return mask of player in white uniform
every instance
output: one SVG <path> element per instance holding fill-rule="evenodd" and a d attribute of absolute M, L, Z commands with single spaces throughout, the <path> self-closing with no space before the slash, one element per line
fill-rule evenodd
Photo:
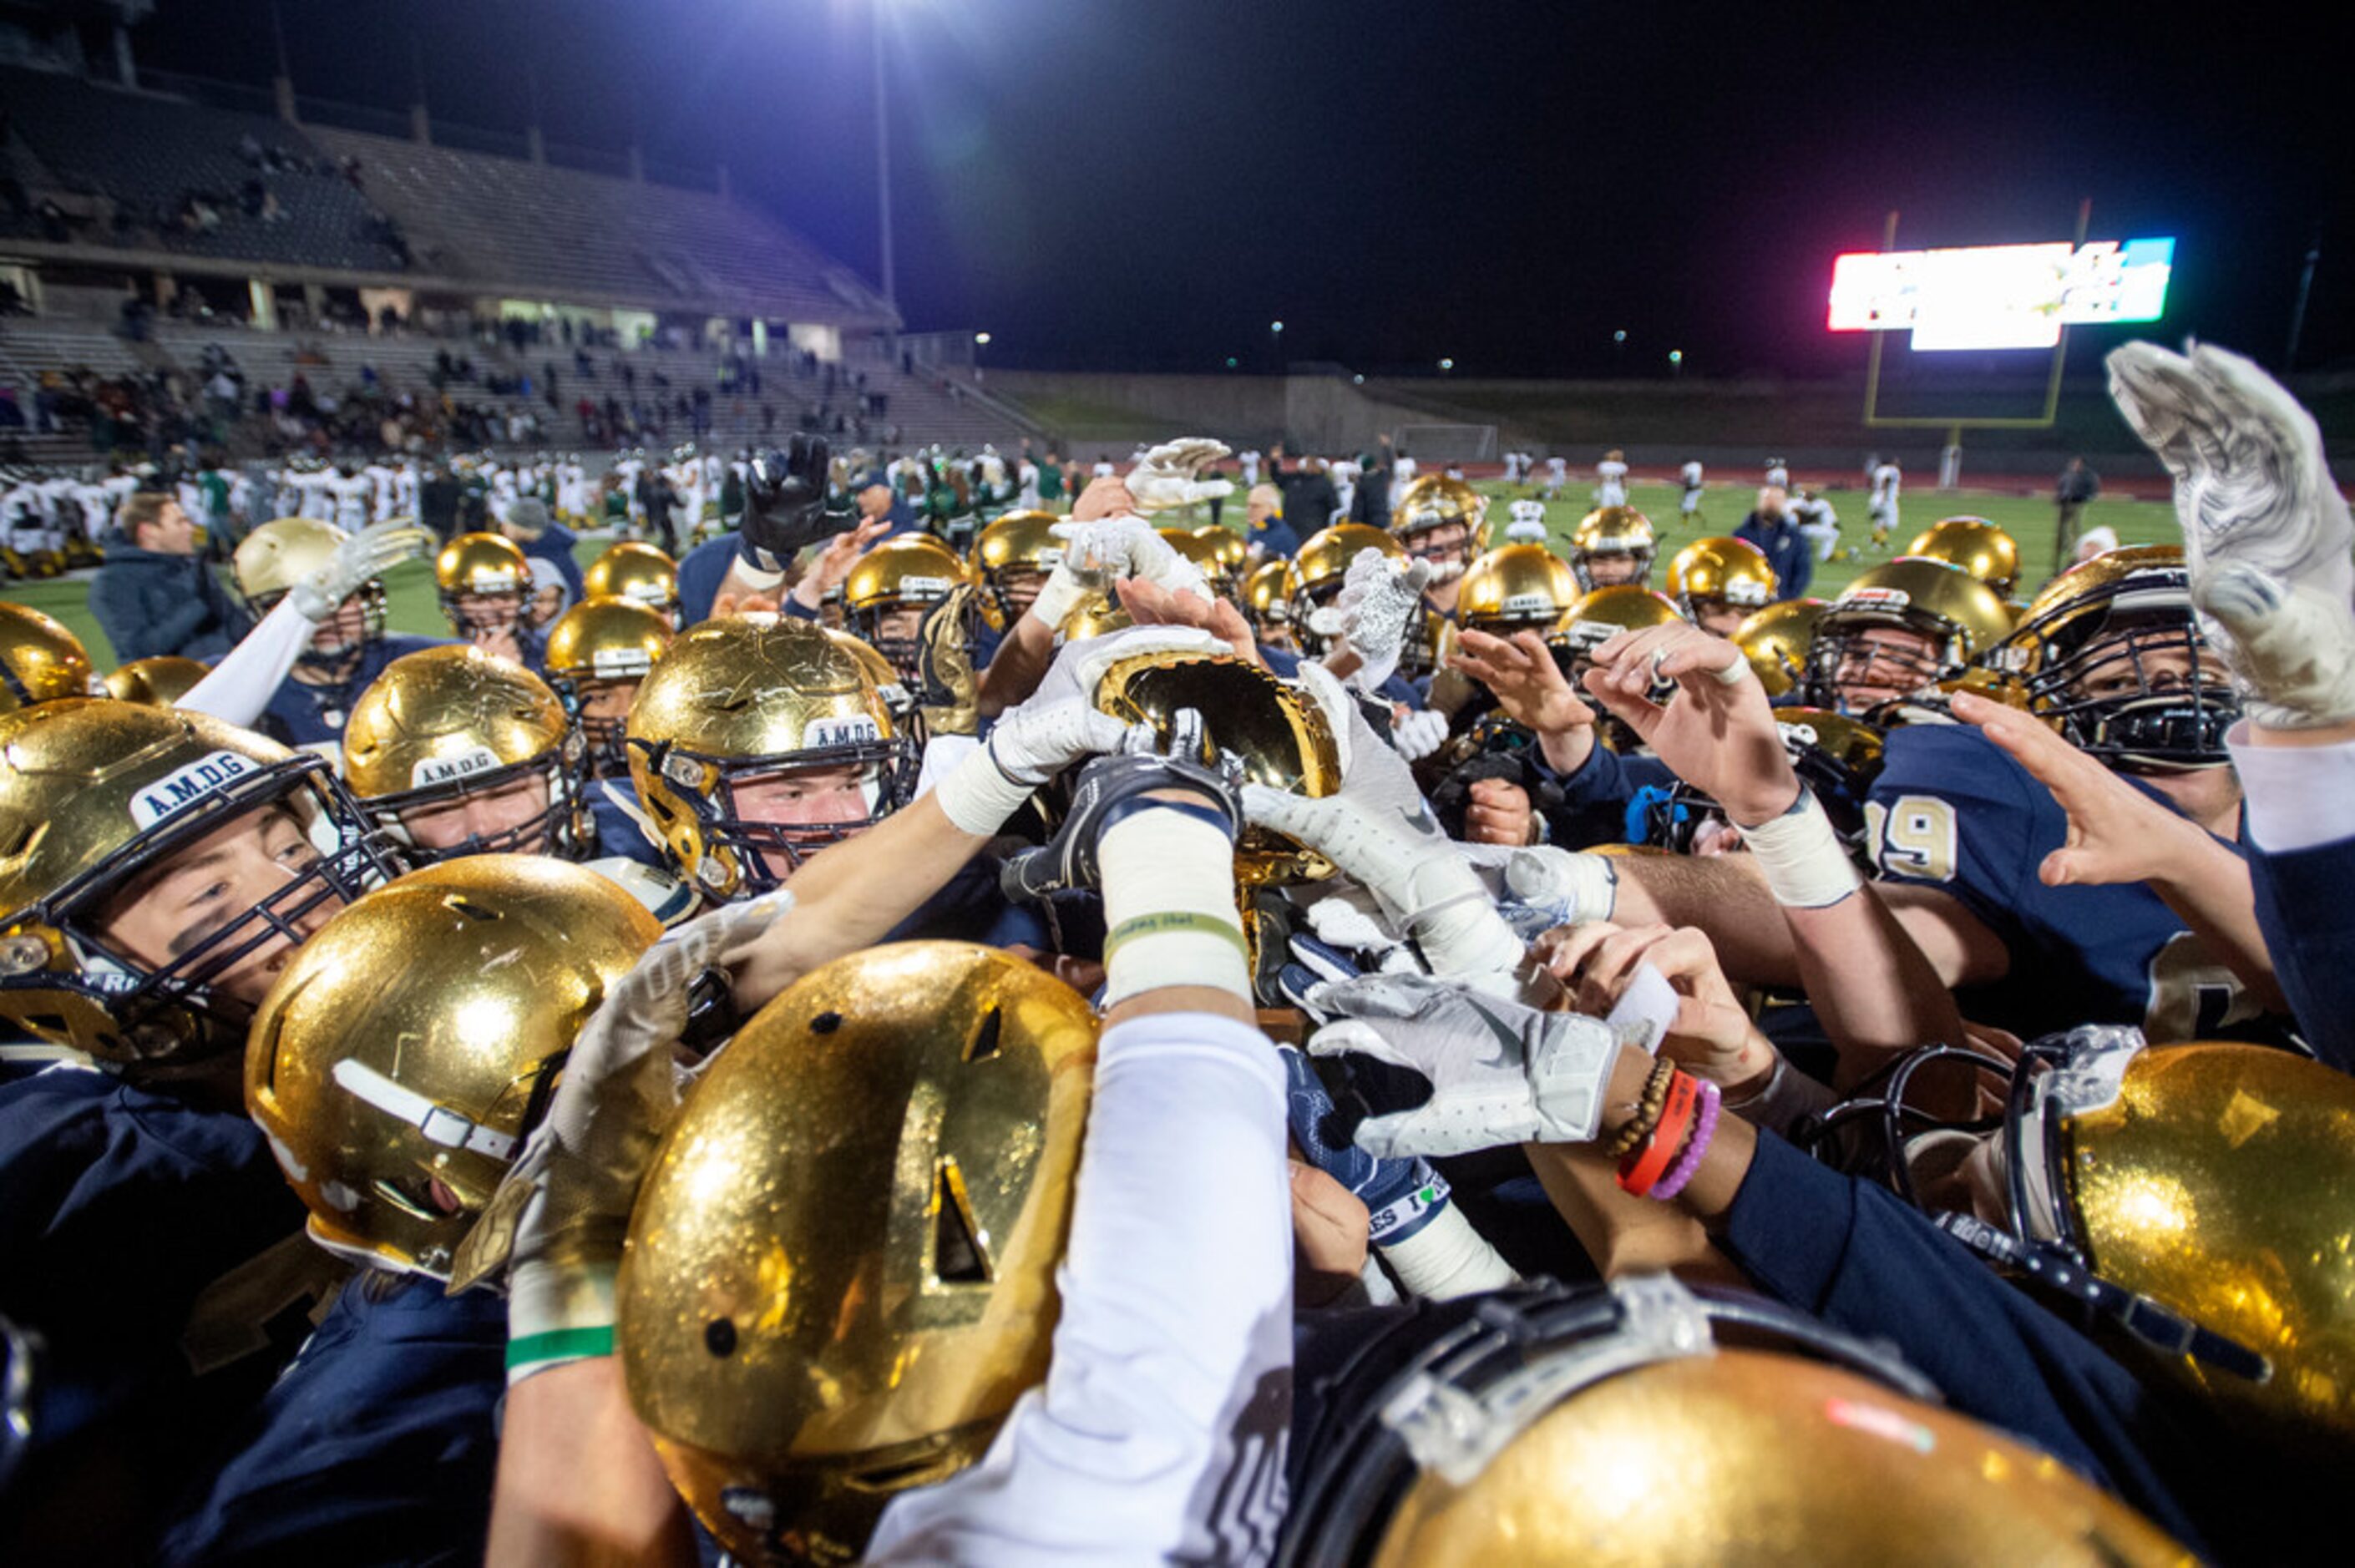
<path fill-rule="evenodd" d="M 1540 487 L 1541 497 L 1548 500 L 1557 499 L 1567 484 L 1567 462 L 1561 456 L 1550 456 L 1546 461 L 1546 476 Z"/>
<path fill-rule="evenodd" d="M 1869 514 L 1872 524 L 1872 543 L 1877 546 L 1886 546 L 1899 526 L 1900 495 L 1902 474 L 1899 465 L 1893 459 L 1883 462 L 1873 471 Z"/>
<path fill-rule="evenodd" d="M 1254 449 L 1242 451 L 1237 456 L 1241 476 L 1241 488 L 1246 490 L 1259 482 L 1263 455 Z"/>
<path fill-rule="evenodd" d="M 1838 545 L 1839 530 L 1836 512 L 1828 501 L 1809 490 L 1803 489 L 1791 494 L 1786 503 L 1786 511 L 1797 524 L 1801 535 L 1816 543 L 1817 562 L 1826 564 L 1833 559 Z"/>
<path fill-rule="evenodd" d="M 1781 488 L 1788 492 L 1791 487 L 1787 461 L 1777 456 L 1767 461 L 1765 483 L 1770 486 Z"/>
<path fill-rule="evenodd" d="M 1601 507 L 1625 506 L 1628 503 L 1626 487 L 1629 471 L 1622 451 L 1614 448 L 1597 467 L 1596 506 Z"/>
<path fill-rule="evenodd" d="M 346 466 L 345 470 L 329 474 L 328 489 L 333 500 L 336 524 L 348 533 L 358 531 L 370 522 L 369 512 L 375 487 L 373 481 Z"/>
<path fill-rule="evenodd" d="M 1679 516 L 1688 526 L 1698 526 L 1701 524 L 1700 510 L 1704 486 L 1703 482 L 1704 471 L 1702 463 L 1697 460 L 1689 460 L 1681 466 L 1680 476 L 1682 490 L 1679 504 Z"/>
<path fill-rule="evenodd" d="M 336 500 L 334 488 L 336 476 L 331 469 L 316 468 L 303 472 L 298 479 L 302 501 L 302 515 L 321 521 L 334 523 L 336 514 Z"/>

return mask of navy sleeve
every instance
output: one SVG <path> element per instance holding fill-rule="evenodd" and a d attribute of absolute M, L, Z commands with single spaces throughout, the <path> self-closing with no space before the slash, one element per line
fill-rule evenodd
<path fill-rule="evenodd" d="M 2345 894 L 2355 882 L 2355 838 L 2308 850 L 2275 854 L 2246 840 L 2260 929 L 2304 1039 L 2322 1061 L 2342 1071 L 2355 1072 L 2355 968 L 2344 960 L 2355 948 L 2355 906 Z"/>
<path fill-rule="evenodd" d="M 1786 555 L 1787 571 L 1776 588 L 1780 598 L 1796 599 L 1806 595 L 1812 579 L 1815 552 L 1814 544 L 1794 527 L 1790 530 L 1791 546 Z"/>
<path fill-rule="evenodd" d="M 1597 742 L 1579 768 L 1567 775 L 1558 775 L 1546 768 L 1540 754 L 1533 753 L 1534 764 L 1547 779 L 1561 788 L 1566 807 L 1576 810 L 1620 810 L 1643 788 L 1673 786 L 1677 780 L 1672 768 L 1654 757 L 1622 757 Z"/>
<path fill-rule="evenodd" d="M 1754 1160 L 1717 1243 L 1769 1296 L 1854 1334 L 1887 1340 L 1943 1390 L 1955 1408 L 2023 1437 L 2127 1500 L 2196 1551 L 2200 1539 L 2179 1496 L 2213 1468 L 2207 1451 L 2217 1435 L 2190 1431 L 2126 1369 L 2067 1324 L 1995 1276 L 1976 1256 L 1890 1193 L 1819 1164 L 1772 1133 L 1761 1132 Z"/>

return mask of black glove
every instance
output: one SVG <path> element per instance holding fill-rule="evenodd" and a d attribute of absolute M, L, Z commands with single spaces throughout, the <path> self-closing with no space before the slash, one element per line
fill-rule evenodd
<path fill-rule="evenodd" d="M 1178 742 L 1170 757 L 1150 753 L 1098 758 L 1088 762 L 1078 775 L 1068 816 L 1048 845 L 1015 855 L 1000 868 L 1001 891 L 1013 903 L 1036 903 L 1067 890 L 1096 886 L 1101 876 L 1096 854 L 1103 832 L 1135 810 L 1167 802 L 1147 802 L 1142 797 L 1154 790 L 1181 789 L 1199 799 L 1180 807 L 1223 821 L 1231 840 L 1241 832 L 1243 821 L 1238 769 L 1210 768 L 1185 758 L 1199 755 L 1199 747 Z M 1199 716 L 1185 709 L 1173 716 L 1172 733 L 1199 735 Z"/>
<path fill-rule="evenodd" d="M 796 433 L 785 450 L 770 450 L 753 456 L 745 484 L 745 507 L 739 537 L 739 556 L 751 567 L 772 574 L 783 572 L 803 549 L 847 531 L 857 521 L 854 511 L 829 512 L 826 504 L 831 458 L 829 444 L 821 437 Z"/>

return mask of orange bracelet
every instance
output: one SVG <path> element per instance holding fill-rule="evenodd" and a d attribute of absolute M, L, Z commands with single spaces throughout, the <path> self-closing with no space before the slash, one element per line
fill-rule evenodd
<path fill-rule="evenodd" d="M 1620 1166 L 1617 1181 L 1622 1190 L 1639 1197 L 1648 1194 L 1666 1171 L 1683 1143 L 1695 1113 L 1699 1098 L 1698 1080 L 1679 1071 L 1674 1075 L 1665 1110 L 1656 1129 L 1642 1150 Z"/>

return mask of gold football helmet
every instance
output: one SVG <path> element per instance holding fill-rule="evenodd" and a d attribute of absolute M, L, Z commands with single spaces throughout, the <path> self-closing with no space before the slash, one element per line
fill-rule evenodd
<path fill-rule="evenodd" d="M 1816 628 L 1829 602 L 1814 597 L 1778 601 L 1747 618 L 1730 640 L 1742 650 L 1770 698 L 1778 698 L 1790 692 L 1806 678 L 1807 653 Z"/>
<path fill-rule="evenodd" d="M 1916 537 L 1904 554 L 1946 561 L 1985 583 L 2000 597 L 2009 598 L 2016 589 L 2020 570 L 2020 553 L 2016 541 L 2008 532 L 1986 519 L 1974 516 L 1955 516 L 1940 521 Z"/>
<path fill-rule="evenodd" d="M 1165 524 L 1156 527 L 1161 538 L 1200 572 L 1213 595 L 1232 599 L 1237 585 L 1225 551 L 1216 535 L 1234 536 L 1221 527 L 1188 528 L 1181 525 Z"/>
<path fill-rule="evenodd" d="M 1620 631 L 1642 630 L 1683 620 L 1674 603 L 1662 594 L 1631 584 L 1598 588 L 1579 598 L 1568 608 L 1551 641 L 1581 661 L 1590 658 L 1593 652 Z"/>
<path fill-rule="evenodd" d="M 677 871 L 712 897 L 729 897 L 773 888 L 809 853 L 868 828 L 904 802 L 915 774 L 912 747 L 862 659 L 826 631 L 795 619 L 761 613 L 700 623 L 677 638 L 641 685 L 625 728 L 632 780 Z M 751 815 L 739 792 L 755 789 L 791 797 L 857 794 L 857 812 L 813 821 L 778 821 Z"/>
<path fill-rule="evenodd" d="M 675 636 L 672 620 L 655 604 L 615 597 L 593 597 L 567 609 L 549 630 L 544 660 L 548 679 L 574 709 L 599 773 L 618 775 L 626 771 L 626 755 L 622 737 L 628 707 L 639 684 Z"/>
<path fill-rule="evenodd" d="M 1744 614 L 1754 613 L 1773 602 L 1778 587 L 1777 577 L 1764 553 L 1746 540 L 1721 536 L 1700 539 L 1686 546 L 1673 557 L 1668 569 L 1666 590 L 1687 618 L 1698 620 L 1705 608 L 1721 604 Z"/>
<path fill-rule="evenodd" d="M 1526 629 L 1548 637 L 1564 627 L 1567 613 L 1582 594 L 1571 566 L 1540 543 L 1508 544 L 1482 555 L 1465 574 L 1455 606 L 1455 621 L 1461 627 L 1507 637 Z"/>
<path fill-rule="evenodd" d="M 1006 513 L 979 530 L 970 555 L 970 567 L 982 583 L 998 630 L 1011 627 L 1029 607 L 1045 580 L 1063 557 L 1063 543 L 1051 530 L 1067 520 L 1046 511 L 1022 510 Z"/>
<path fill-rule="evenodd" d="M 1432 559 L 1441 580 L 1465 572 L 1488 547 L 1487 499 L 1465 482 L 1440 474 L 1424 474 L 1407 484 L 1391 514 L 1390 531 L 1408 556 Z M 1460 528 L 1461 537 L 1451 536 Z"/>
<path fill-rule="evenodd" d="M 1312 631 L 1309 623 L 1312 613 L 1336 598 L 1345 584 L 1347 571 L 1364 549 L 1371 548 L 1395 559 L 1406 559 L 1404 550 L 1387 532 L 1362 524 L 1335 524 L 1310 536 L 1295 554 L 1292 563 L 1296 585 L 1292 617 L 1295 638 L 1311 656 L 1324 652 L 1332 637 Z"/>
<path fill-rule="evenodd" d="M 354 704 L 342 745 L 343 777 L 363 809 L 421 863 L 485 853 L 546 853 L 572 860 L 587 854 L 592 842 L 586 798 L 586 742 L 549 684 L 522 666 L 467 645 L 443 645 L 404 655 L 389 663 Z M 502 824 L 486 828 L 473 825 L 486 817 Z"/>
<path fill-rule="evenodd" d="M 337 548 L 350 536 L 345 530 L 323 521 L 300 516 L 277 519 L 254 528 L 239 545 L 232 558 L 232 575 L 238 590 L 256 620 L 267 615 L 293 586 L 330 565 Z M 323 648 L 315 641 L 306 643 L 299 657 L 304 663 L 341 665 L 364 646 L 380 641 L 386 632 L 386 591 L 380 579 L 371 579 L 351 596 L 359 607 L 358 636 L 351 642 Z"/>
<path fill-rule="evenodd" d="M 616 598 L 634 602 L 661 614 L 675 629 L 679 610 L 677 562 L 657 547 L 642 542 L 623 540 L 613 545 L 584 571 L 585 599 Z"/>
<path fill-rule="evenodd" d="M 107 694 L 119 700 L 166 707 L 175 705 L 187 692 L 212 672 L 199 661 L 175 655 L 156 655 L 125 663 L 105 676 L 102 684 Z"/>
<path fill-rule="evenodd" d="M 1213 545 L 1230 579 L 1239 584 L 1241 577 L 1250 561 L 1250 546 L 1242 535 L 1220 524 L 1205 524 L 1195 530 L 1196 537 L 1209 540 Z"/>
<path fill-rule="evenodd" d="M 308 1230 L 328 1250 L 374 1265 L 448 1279 L 453 1254 L 548 1107 L 559 1072 L 584 1021 L 661 933 L 661 924 L 630 894 L 594 871 L 539 857 L 494 853 L 421 869 L 364 897 L 327 923 L 292 961 L 256 1016 L 245 1060 L 245 1104 L 310 1213 Z"/>
<path fill-rule="evenodd" d="M 1479 1315 L 1403 1319 L 1364 1352 L 1330 1391 L 1318 1421 L 1294 1439 L 1307 1459 L 1284 1526 L 1297 1568 L 1489 1568 L 1497 1563 L 1870 1563 L 1921 1559 L 1925 1539 L 1954 1562 L 2170 1565 L 2191 1561 L 2182 1545 L 2053 1457 L 1944 1406 L 1934 1387 L 1891 1351 L 1754 1297 L 1682 1286 L 1662 1274 L 1572 1292 L 1554 1285 L 1487 1298 Z"/>
<path fill-rule="evenodd" d="M 1300 689 L 1278 680 L 1263 667 L 1228 653 L 1169 651 L 1135 654 L 1108 666 L 1092 696 L 1097 707 L 1126 723 L 1150 723 L 1166 745 L 1177 712 L 1192 708 L 1203 719 L 1204 763 L 1221 757 L 1241 763 L 1245 780 L 1319 799 L 1340 789 L 1339 748 L 1324 710 Z M 1330 863 L 1287 840 L 1247 825 L 1238 842 L 1235 875 L 1241 884 L 1292 883 L 1330 875 Z"/>
<path fill-rule="evenodd" d="M 2008 637 L 2012 621 L 1999 595 L 1962 569 L 1945 561 L 1904 556 L 1862 572 L 1840 591 L 1817 622 L 1804 697 L 1812 705 L 1841 710 L 1868 708 L 1924 693 L 1958 675 Z M 1882 629 L 1906 631 L 1926 641 L 1926 649 L 1896 648 L 1872 635 Z"/>
<path fill-rule="evenodd" d="M 891 662 L 906 682 L 919 680 L 921 617 L 948 599 L 954 589 L 970 580 L 964 564 L 947 545 L 927 535 L 905 534 L 883 541 L 860 557 L 843 584 L 847 627 Z"/>
<path fill-rule="evenodd" d="M 498 534 L 476 532 L 459 535 L 441 549 L 434 563 L 438 599 L 453 630 L 462 637 L 484 630 L 520 629 L 533 578 L 527 558 L 515 544 Z M 463 607 L 468 599 L 478 601 L 472 609 Z"/>
<path fill-rule="evenodd" d="M 1298 579 L 1289 558 L 1277 557 L 1252 569 L 1243 580 L 1239 596 L 1240 604 L 1259 641 L 1283 649 L 1292 647 L 1294 630 L 1291 609 L 1298 592 Z"/>
<path fill-rule="evenodd" d="M 1045 1377 L 1058 1311 L 1057 1288 L 1092 1084 L 1097 1024 L 1085 1001 L 1060 981 L 1006 952 L 959 943 L 921 941 L 874 948 L 813 970 L 766 1005 L 702 1075 L 668 1130 L 639 1194 L 616 1289 L 616 1348 L 632 1400 L 677 1489 L 727 1550 L 745 1563 L 854 1561 L 893 1496 L 950 1477 L 978 1459 L 1018 1398 Z"/>
<path fill-rule="evenodd" d="M 1582 590 L 1618 585 L 1646 586 L 1657 547 L 1654 527 L 1646 516 L 1631 506 L 1605 506 L 1589 513 L 1572 529 L 1568 554 L 1569 562 Z M 1614 564 L 1598 570 L 1598 563 L 1608 560 Z M 1617 564 L 1624 556 L 1627 565 Z"/>
<path fill-rule="evenodd" d="M 0 715 L 56 698 L 91 695 L 95 676 L 92 662 L 84 646 L 70 630 L 47 614 L 27 606 L 0 600 Z"/>
<path fill-rule="evenodd" d="M 0 1016 L 37 1038 L 121 1065 L 184 1060 L 237 1047 L 273 964 L 337 908 L 396 870 L 324 761 L 206 715 L 101 698 L 57 697 L 0 717 Z M 168 943 L 138 941 L 121 928 L 130 914 L 174 926 Z M 173 869 L 192 849 L 207 855 L 202 886 Z"/>
<path fill-rule="evenodd" d="M 2031 710 L 2055 722 L 2078 748 L 2115 765 L 2147 770 L 2179 770 L 2225 766 L 2230 760 L 2222 736 L 2241 714 L 2241 702 L 2205 639 L 2191 606 L 2182 549 L 2176 546 L 2143 546 L 2108 552 L 2062 574 L 2035 597 L 2020 627 L 1990 662 L 2026 683 Z"/>

